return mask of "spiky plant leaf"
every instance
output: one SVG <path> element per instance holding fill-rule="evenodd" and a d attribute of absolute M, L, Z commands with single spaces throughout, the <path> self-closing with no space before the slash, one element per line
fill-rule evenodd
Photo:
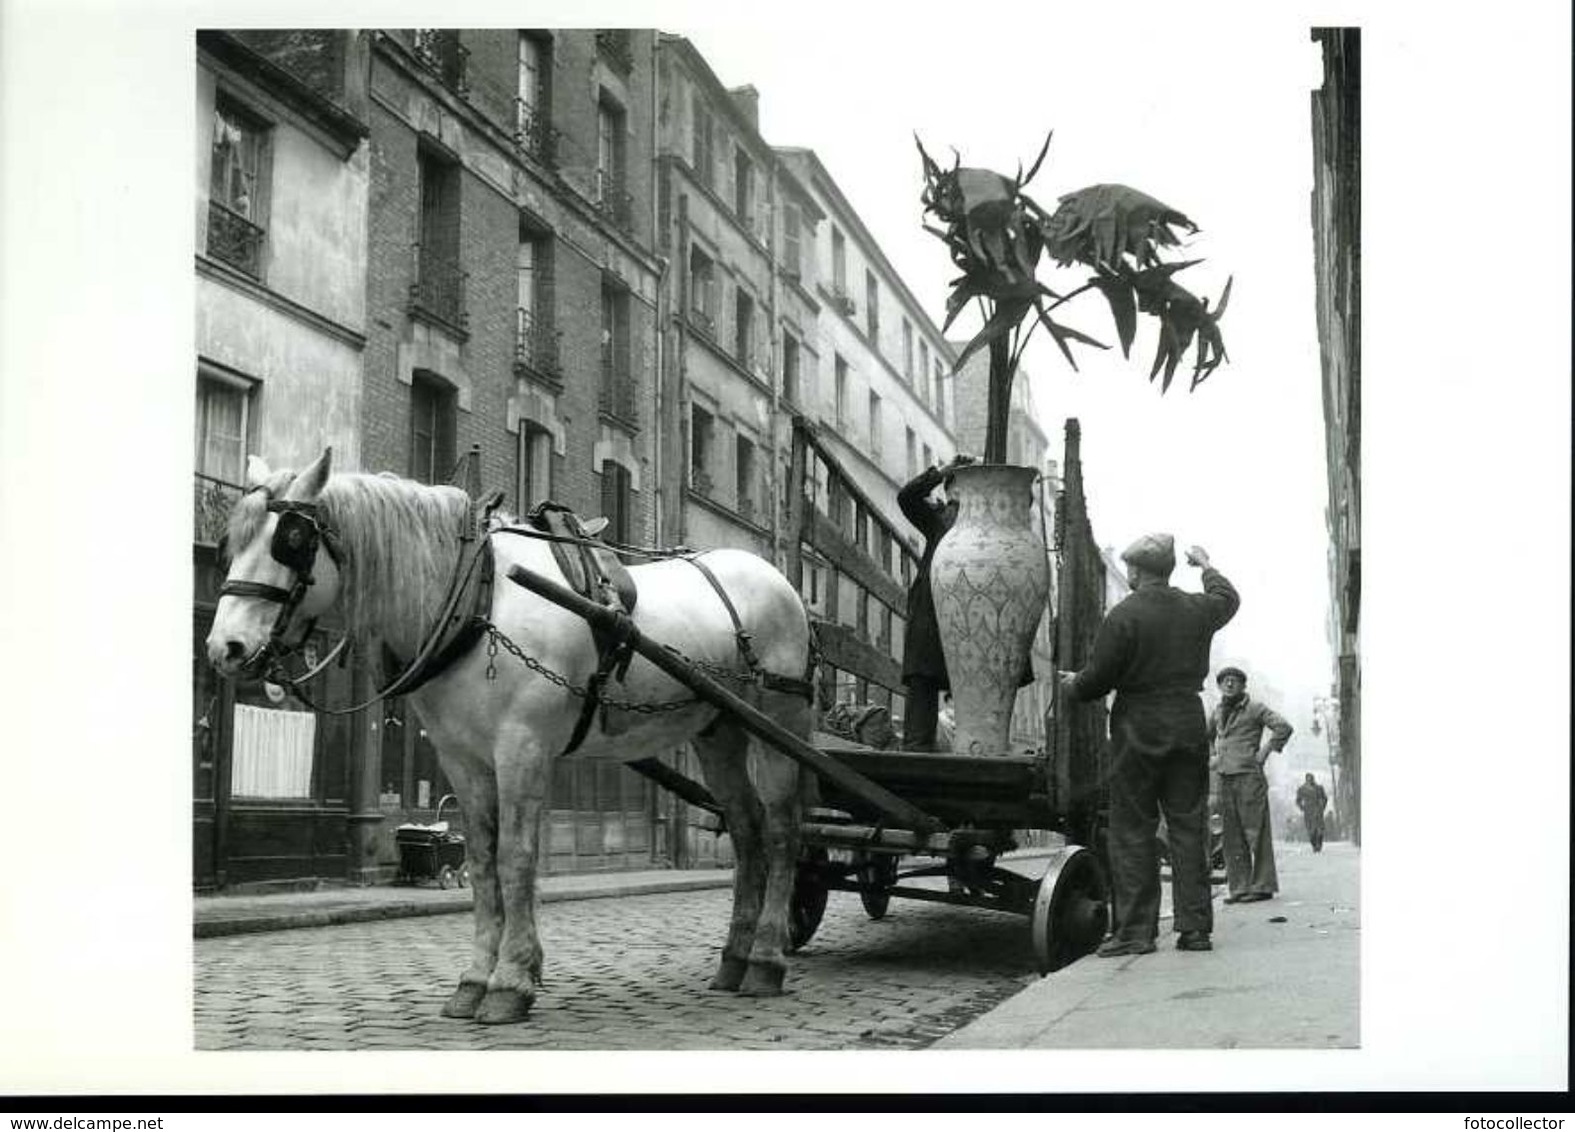
<path fill-rule="evenodd" d="M 995 339 L 1003 337 L 1016 328 L 1031 307 L 1031 302 L 1015 299 L 997 302 L 994 312 L 982 328 L 960 353 L 954 371 L 960 372 L 968 358 L 979 349 L 986 346 Z"/>

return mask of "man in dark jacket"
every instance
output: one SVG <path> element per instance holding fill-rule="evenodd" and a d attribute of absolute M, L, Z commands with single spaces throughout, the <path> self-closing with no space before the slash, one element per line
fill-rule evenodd
<path fill-rule="evenodd" d="M 1314 852 L 1320 852 L 1325 833 L 1325 813 L 1327 806 L 1327 793 L 1317 781 L 1312 773 L 1307 773 L 1303 784 L 1299 786 L 1296 795 L 1296 803 L 1303 815 L 1309 840 Z"/>
<path fill-rule="evenodd" d="M 1225 667 L 1216 676 L 1223 697 L 1209 719 L 1207 733 L 1213 749 L 1211 762 L 1220 775 L 1228 892 L 1225 903 L 1253 902 L 1271 899 L 1279 889 L 1274 858 L 1267 778 L 1263 768 L 1271 754 L 1283 748 L 1294 730 L 1276 711 L 1246 695 L 1247 676 L 1239 667 Z"/>
<path fill-rule="evenodd" d="M 897 502 L 904 515 L 925 539 L 923 551 L 908 593 L 902 676 L 906 692 L 903 725 L 903 750 L 929 751 L 935 748 L 940 693 L 951 689 L 940 639 L 930 581 L 931 560 L 942 537 L 955 522 L 958 507 L 954 498 L 942 503 L 931 498 L 934 488 L 950 481 L 950 470 L 974 461 L 968 456 L 959 453 L 950 463 L 940 467 L 932 465 L 900 489 Z"/>
<path fill-rule="evenodd" d="M 1206 550 L 1193 546 L 1186 561 L 1202 569 L 1203 594 L 1186 593 L 1168 584 L 1175 565 L 1174 541 L 1169 534 L 1147 535 L 1122 552 L 1133 591 L 1110 611 L 1098 631 L 1089 664 L 1079 673 L 1061 672 L 1062 694 L 1084 702 L 1117 692 L 1110 718 L 1111 745 L 1109 854 L 1114 905 L 1114 931 L 1097 953 L 1105 957 L 1153 952 L 1158 931 L 1160 884 L 1156 839 L 1161 810 L 1168 826 L 1177 948 L 1192 951 L 1211 950 L 1212 910 L 1208 854 L 1209 753 L 1204 709 L 1199 694 L 1208 672 L 1210 639 L 1236 614 L 1240 599 L 1228 579 L 1211 568 Z"/>

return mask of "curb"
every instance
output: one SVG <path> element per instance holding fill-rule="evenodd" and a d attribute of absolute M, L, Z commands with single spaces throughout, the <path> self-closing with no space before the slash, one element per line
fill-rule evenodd
<path fill-rule="evenodd" d="M 393 919 L 471 912 L 474 903 L 467 893 L 435 901 L 398 900 L 386 903 L 352 904 L 321 909 L 300 908 L 272 913 L 194 920 L 193 938 L 200 939 Z M 541 903 L 679 892 L 724 887 L 732 884 L 732 871 L 728 869 L 653 881 L 610 883 L 596 885 L 576 884 L 553 890 L 544 886 L 537 897 Z"/>

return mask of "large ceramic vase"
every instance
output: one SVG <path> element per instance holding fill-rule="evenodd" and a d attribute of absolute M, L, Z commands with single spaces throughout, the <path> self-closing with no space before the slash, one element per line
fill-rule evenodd
<path fill-rule="evenodd" d="M 1050 582 L 1045 543 L 1032 521 L 1036 470 L 1030 467 L 975 464 L 956 469 L 953 484 L 959 507 L 956 521 L 935 550 L 930 577 L 941 640 L 951 686 L 955 712 L 954 751 L 959 754 L 1002 755 L 1010 752 L 1010 725 L 1017 692 L 1029 664 L 1034 634 L 1045 611 Z"/>

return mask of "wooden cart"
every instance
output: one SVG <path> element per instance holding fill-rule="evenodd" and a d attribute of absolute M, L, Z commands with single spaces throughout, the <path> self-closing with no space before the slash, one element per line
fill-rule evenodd
<path fill-rule="evenodd" d="M 1053 704 L 1044 751 L 1032 754 L 964 755 L 890 752 L 845 745 L 813 746 L 658 642 L 645 639 L 628 619 L 522 567 L 512 567 L 510 579 L 608 631 L 761 739 L 806 766 L 819 781 L 819 804 L 808 813 L 792 905 L 794 947 L 805 944 L 819 925 L 830 890 L 855 891 L 871 917 L 882 917 L 892 896 L 986 908 L 1027 917 L 1040 971 L 1055 970 L 1098 947 L 1110 921 L 1103 834 L 1108 808 L 1104 787 L 1105 720 L 1102 705 Z M 1066 476 L 1055 506 L 1056 594 L 1055 663 L 1064 669 L 1081 665 L 1103 610 L 1104 569 L 1083 506 L 1076 421 L 1068 421 Z M 890 606 L 906 593 L 871 557 L 830 529 L 807 489 L 810 459 L 820 460 L 814 483 L 842 475 L 844 497 L 867 509 L 862 522 L 886 525 L 803 421 L 795 425 L 792 470 L 800 489 L 794 517 L 802 544 L 831 553 L 828 560 Z M 816 626 L 826 667 L 890 689 L 901 682 L 893 661 L 839 624 Z M 713 828 L 720 828 L 721 809 L 702 785 L 651 758 L 631 765 L 690 803 L 714 815 Z M 1024 830 L 1059 834 L 1042 876 L 1032 879 L 1001 864 Z M 801 551 L 789 557 L 789 576 L 803 588 Z M 945 883 L 914 884 L 920 879 L 944 877 Z"/>

